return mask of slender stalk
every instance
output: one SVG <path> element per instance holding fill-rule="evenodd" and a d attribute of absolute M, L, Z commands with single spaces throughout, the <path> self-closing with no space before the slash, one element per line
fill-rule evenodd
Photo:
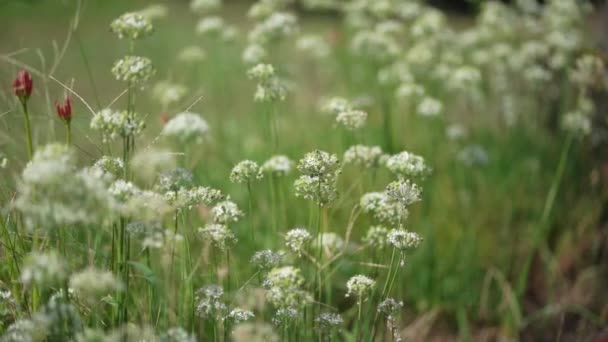
<path fill-rule="evenodd" d="M 71 124 L 70 122 L 66 122 L 66 145 L 71 146 Z"/>
<path fill-rule="evenodd" d="M 250 181 L 247 181 L 248 201 L 248 210 L 249 224 L 249 228 L 251 233 L 252 241 L 255 245 L 255 233 L 253 219 L 253 197 L 251 183 Z"/>
<path fill-rule="evenodd" d="M 23 111 L 24 115 L 24 125 L 26 136 L 27 147 L 28 155 L 29 160 L 31 160 L 33 156 L 33 147 L 31 129 L 30 124 L 29 111 L 28 113 L 27 101 L 23 100 L 25 101 L 21 101 Z"/>

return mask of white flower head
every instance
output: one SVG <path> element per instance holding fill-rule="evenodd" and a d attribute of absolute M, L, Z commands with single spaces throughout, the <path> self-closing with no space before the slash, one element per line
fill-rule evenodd
<path fill-rule="evenodd" d="M 376 283 L 376 281 L 366 276 L 362 275 L 357 275 L 352 277 L 348 280 L 346 285 L 347 287 L 347 292 L 346 296 L 348 297 L 352 296 L 356 297 L 358 301 L 363 301 L 371 292 Z"/>
<path fill-rule="evenodd" d="M 206 225 L 204 228 L 199 228 L 198 232 L 203 239 L 209 239 L 215 247 L 221 250 L 225 250 L 231 245 L 235 244 L 237 241 L 236 237 L 232 231 L 226 226 L 222 224 L 216 224 L 214 223 Z"/>
<path fill-rule="evenodd" d="M 293 168 L 294 162 L 286 156 L 282 155 L 275 155 L 269 159 L 261 166 L 261 170 L 266 173 L 274 175 L 286 175 L 290 173 Z"/>
<path fill-rule="evenodd" d="M 137 85 L 141 86 L 151 78 L 156 72 L 149 58 L 140 56 L 126 56 L 115 62 L 112 68 L 112 72 L 116 79 L 116 80 L 126 82 L 132 85 Z"/>
<path fill-rule="evenodd" d="M 312 238 L 311 234 L 307 230 L 303 228 L 296 228 L 287 232 L 285 236 L 286 245 L 291 251 L 301 256 L 301 254 L 306 245 Z"/>
<path fill-rule="evenodd" d="M 430 171 L 424 160 L 424 158 L 422 157 L 406 151 L 390 156 L 386 161 L 386 166 L 389 170 L 395 174 L 400 177 L 418 177 L 426 175 Z"/>
<path fill-rule="evenodd" d="M 200 144 L 209 136 L 209 125 L 199 114 L 191 112 L 183 112 L 178 114 L 167 123 L 161 132 L 161 135 L 165 137 L 183 144 L 193 143 Z"/>
<path fill-rule="evenodd" d="M 151 23 L 148 18 L 140 13 L 132 12 L 130 13 L 125 13 L 111 23 L 110 27 L 113 32 L 121 39 L 127 38 L 133 40 L 139 39 L 149 35 L 154 31 Z"/>
<path fill-rule="evenodd" d="M 263 178 L 263 174 L 259 166 L 256 162 L 249 160 L 243 160 L 234 166 L 230 174 L 230 181 L 234 183 L 250 183 L 257 180 Z"/>
<path fill-rule="evenodd" d="M 359 110 L 348 110 L 350 111 L 345 111 L 338 114 L 336 118 L 336 122 L 341 125 L 346 129 L 352 131 L 357 130 L 363 127 L 367 120 L 368 115 L 366 112 Z"/>
<path fill-rule="evenodd" d="M 244 215 L 242 211 L 238 208 L 237 204 L 229 200 L 225 200 L 216 204 L 211 210 L 213 216 L 214 222 L 221 224 L 226 224 L 234 222 L 238 222 L 240 218 Z"/>

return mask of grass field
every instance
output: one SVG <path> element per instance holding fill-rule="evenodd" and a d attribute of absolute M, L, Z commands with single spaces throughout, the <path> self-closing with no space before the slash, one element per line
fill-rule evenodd
<path fill-rule="evenodd" d="M 0 341 L 199 341 L 296 341 L 449 340 L 600 341 L 608 335 L 607 240 L 605 229 L 606 171 L 602 159 L 606 125 L 603 110 L 608 80 L 589 20 L 594 11 L 571 0 L 554 0 L 536 11 L 488 2 L 476 17 L 451 16 L 414 1 L 352 1 L 348 9 L 285 5 L 285 1 L 260 1 L 258 17 L 247 16 L 251 3 L 230 1 L 195 12 L 187 1 L 167 1 L 154 8 L 149 1 L 13 1 L 0 4 L 0 124 L 2 217 L 0 255 Z M 146 56 L 156 70 L 151 76 L 138 66 L 115 71 L 115 62 L 127 55 Z M 22 68 L 34 78 L 32 95 L 11 83 Z M 55 101 L 61 104 L 67 94 L 72 103 L 68 121 L 58 117 Z M 245 61 L 243 55 L 254 44 L 267 55 Z M 29 117 L 33 156 L 28 155 L 24 103 Z M 285 155 L 291 162 L 266 164 L 275 155 Z M 119 15 L 149 9 L 117 23 Z M 131 36 L 134 32 L 145 37 L 119 39 L 115 33 Z M 377 146 L 382 150 L 354 149 L 355 145 Z M 382 201 L 366 201 L 372 192 Z"/>

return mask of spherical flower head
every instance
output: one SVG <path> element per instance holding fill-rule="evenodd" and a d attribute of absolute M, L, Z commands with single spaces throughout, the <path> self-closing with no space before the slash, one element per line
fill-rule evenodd
<path fill-rule="evenodd" d="M 225 197 L 220 190 L 208 187 L 198 186 L 187 190 L 182 188 L 177 192 L 171 193 L 166 193 L 166 198 L 170 198 L 169 202 L 179 209 L 187 208 L 190 209 L 193 207 L 200 205 L 204 205 L 208 206 L 216 202 L 221 200 Z"/>
<path fill-rule="evenodd" d="M 151 78 L 156 72 L 149 58 L 140 56 L 126 56 L 114 63 L 112 68 L 112 72 L 116 80 L 126 82 L 132 85 L 136 85 L 141 86 Z"/>
<path fill-rule="evenodd" d="M 265 81 L 269 80 L 275 76 L 275 72 L 273 66 L 269 64 L 258 64 L 248 70 L 247 74 L 249 78 L 258 81 Z"/>
<path fill-rule="evenodd" d="M 344 320 L 340 314 L 327 312 L 322 312 L 315 318 L 315 322 L 318 324 L 319 328 L 323 331 L 329 331 L 337 328 L 343 324 Z"/>
<path fill-rule="evenodd" d="M 108 190 L 111 195 L 120 203 L 125 203 L 134 196 L 138 195 L 142 191 L 138 187 L 131 182 L 127 181 L 123 179 L 119 179 L 112 183 Z"/>
<path fill-rule="evenodd" d="M 398 202 L 405 207 L 420 201 L 421 189 L 414 183 L 409 180 L 398 180 L 392 182 L 387 185 L 386 190 L 386 194 L 392 199 Z"/>
<path fill-rule="evenodd" d="M 394 320 L 399 313 L 402 309 L 404 305 L 403 301 L 398 301 L 392 298 L 388 298 L 379 304 L 377 309 L 378 313 L 383 315 L 389 320 Z"/>
<path fill-rule="evenodd" d="M 296 268 L 292 266 L 283 266 L 285 267 L 276 268 L 272 269 L 268 274 L 265 282 L 265 286 L 270 287 L 276 287 L 285 289 L 296 288 L 301 287 L 304 283 L 304 279 L 301 273 L 300 269 Z"/>
<path fill-rule="evenodd" d="M 422 116 L 429 117 L 433 117 L 437 116 L 441 114 L 443 110 L 443 104 L 438 100 L 432 97 L 427 96 L 423 98 L 417 107 L 417 113 Z"/>
<path fill-rule="evenodd" d="M 192 12 L 196 13 L 200 13 L 204 14 L 214 10 L 216 10 L 220 8 L 222 4 L 222 0 L 192 0 L 190 3 L 190 8 Z"/>
<path fill-rule="evenodd" d="M 263 174 L 259 166 L 256 162 L 249 160 L 243 160 L 233 167 L 230 176 L 230 181 L 234 183 L 250 183 L 256 180 L 263 178 Z"/>
<path fill-rule="evenodd" d="M 300 172 L 305 175 L 314 176 L 324 176 L 332 174 L 336 172 L 340 168 L 340 163 L 336 155 L 333 155 L 321 150 L 314 150 L 314 151 L 307 153 L 299 162 L 297 167 Z"/>
<path fill-rule="evenodd" d="M 63 259 L 59 254 L 53 251 L 45 253 L 40 253 L 34 252 L 28 255 L 25 260 L 24 265 L 21 270 L 20 280 L 27 287 L 34 285 L 46 288 L 63 285 L 62 282 L 66 279 L 67 273 L 67 265 Z"/>
<path fill-rule="evenodd" d="M 156 84 L 152 90 L 153 97 L 156 100 L 165 108 L 173 104 L 179 103 L 187 93 L 187 89 L 185 86 L 167 81 L 161 81 Z"/>
<path fill-rule="evenodd" d="M 341 125 L 346 129 L 350 131 L 358 130 L 364 126 L 367 120 L 368 113 L 358 110 L 350 110 L 343 112 L 339 113 L 336 118 L 336 122 Z"/>
<path fill-rule="evenodd" d="M 408 217 L 409 212 L 405 207 L 398 202 L 392 199 L 384 192 L 373 192 L 365 194 L 361 197 L 360 204 L 363 212 L 372 214 L 377 221 L 396 226 Z"/>
<path fill-rule="evenodd" d="M 285 236 L 285 241 L 288 248 L 293 252 L 300 256 L 305 247 L 307 243 L 311 241 L 312 237 L 310 233 L 306 229 L 302 228 L 296 228 L 287 232 Z"/>
<path fill-rule="evenodd" d="M 215 223 L 224 224 L 238 222 L 239 220 L 244 214 L 238 207 L 237 204 L 229 200 L 225 200 L 216 204 L 211 210 L 213 217 Z"/>
<path fill-rule="evenodd" d="M 122 160 L 118 158 L 107 156 L 103 156 L 94 163 L 93 167 L 99 170 L 105 174 L 109 175 L 114 178 L 123 175 L 124 171 L 124 164 Z"/>
<path fill-rule="evenodd" d="M 296 320 L 300 314 L 297 308 L 293 307 L 282 307 L 277 310 L 271 320 L 274 325 L 277 326 L 287 325 L 292 322 Z"/>
<path fill-rule="evenodd" d="M 98 302 L 105 296 L 110 294 L 115 291 L 123 289 L 120 281 L 116 278 L 112 272 L 90 267 L 72 275 L 69 281 L 69 286 L 73 289 L 76 296 L 90 303 Z"/>
<path fill-rule="evenodd" d="M 424 176 L 429 173 L 430 170 L 426 164 L 423 157 L 414 154 L 406 151 L 404 151 L 394 155 L 390 156 L 386 161 L 386 166 L 389 170 L 395 174 L 400 177 L 419 177 Z"/>
<path fill-rule="evenodd" d="M 389 229 L 383 226 L 371 226 L 362 240 L 363 243 L 372 247 L 376 249 L 383 249 L 388 246 L 389 242 L 388 241 L 388 235 Z"/>
<path fill-rule="evenodd" d="M 95 130 L 100 131 L 104 142 L 109 142 L 119 137 L 127 137 L 139 135 L 145 127 L 145 123 L 136 113 L 124 111 L 119 112 L 106 108 L 95 114 L 91 120 L 90 127 Z"/>
<path fill-rule="evenodd" d="M 382 149 L 378 146 L 374 146 L 356 145 L 350 147 L 344 154 L 344 164 L 350 164 L 355 165 L 360 167 L 369 168 L 377 167 L 380 165 L 381 157 L 384 155 Z"/>
<path fill-rule="evenodd" d="M 301 197 L 312 201 L 321 206 L 327 206 L 334 202 L 338 198 L 338 194 L 336 185 L 337 179 L 337 173 L 323 176 L 317 176 L 303 175 L 296 179 L 294 183 L 295 193 L 296 197 Z"/>
<path fill-rule="evenodd" d="M 187 46 L 182 49 L 179 53 L 177 59 L 182 62 L 189 63 L 197 63 L 202 61 L 206 58 L 206 54 L 204 50 L 199 46 L 195 45 L 190 45 L 192 46 Z"/>
<path fill-rule="evenodd" d="M 230 246 L 237 242 L 236 236 L 226 225 L 213 223 L 207 225 L 203 228 L 199 228 L 198 232 L 200 236 L 204 239 L 208 239 L 215 247 L 221 250 L 226 250 Z"/>
<path fill-rule="evenodd" d="M 119 39 L 129 39 L 134 40 L 143 38 L 149 35 L 153 32 L 153 26 L 147 17 L 139 13 L 132 12 L 130 13 L 125 13 L 111 23 L 110 27 L 112 31 L 117 35 Z"/>
<path fill-rule="evenodd" d="M 242 55 L 242 59 L 246 64 L 251 65 L 259 65 L 268 55 L 266 49 L 262 46 L 258 44 L 249 44 L 244 50 Z"/>
<path fill-rule="evenodd" d="M 72 107 L 71 103 L 70 98 L 69 96 L 66 96 L 63 103 L 55 103 L 57 114 L 59 118 L 63 121 L 69 124 L 72 118 Z"/>
<path fill-rule="evenodd" d="M 264 45 L 292 35 L 298 31 L 297 23 L 297 19 L 293 14 L 284 12 L 274 12 L 267 17 L 252 29 L 249 34 L 248 39 L 250 42 Z"/>
<path fill-rule="evenodd" d="M 400 229 L 393 229 L 388 233 L 387 237 L 390 244 L 395 248 L 401 251 L 404 251 L 417 248 L 421 243 L 423 239 L 417 233 L 404 230 Z"/>
<path fill-rule="evenodd" d="M 236 308 L 231 310 L 225 318 L 230 321 L 231 321 L 232 324 L 239 324 L 254 318 L 255 316 L 253 312 L 252 311 L 238 308 Z"/>
<path fill-rule="evenodd" d="M 178 114 L 167 123 L 163 128 L 161 135 L 182 144 L 194 143 L 199 144 L 203 143 L 209 134 L 209 125 L 199 114 L 191 112 L 183 112 Z"/>
<path fill-rule="evenodd" d="M 281 176 L 289 174 L 293 168 L 294 162 L 286 156 L 282 155 L 275 155 L 266 161 L 261 167 L 262 172 L 274 175 Z"/>
<path fill-rule="evenodd" d="M 213 284 L 203 287 L 196 291 L 196 299 L 198 303 L 196 307 L 196 312 L 198 316 L 205 319 L 212 318 L 216 318 L 221 315 L 228 307 L 223 303 L 222 299 L 224 294 L 224 291 L 222 287 L 218 285 Z"/>
<path fill-rule="evenodd" d="M 282 258 L 282 254 L 276 253 L 269 249 L 265 249 L 267 250 L 262 250 L 255 252 L 250 261 L 257 269 L 262 270 L 268 270 L 274 268 L 278 266 Z"/>
<path fill-rule="evenodd" d="M 33 80 L 30 74 L 25 70 L 20 70 L 12 85 L 14 93 L 19 99 L 24 104 L 30 97 L 33 90 Z"/>
<path fill-rule="evenodd" d="M 352 107 L 351 103 L 347 99 L 340 97 L 334 97 L 324 102 L 321 106 L 321 111 L 327 114 L 336 116 L 340 113 L 350 111 Z"/>
<path fill-rule="evenodd" d="M 191 172 L 182 168 L 175 168 L 177 169 L 170 170 L 163 173 L 159 176 L 156 186 L 156 189 L 161 192 L 176 191 L 183 189 L 189 189 L 194 185 L 193 176 Z"/>
<path fill-rule="evenodd" d="M 357 275 L 352 277 L 348 280 L 346 285 L 347 287 L 347 292 L 346 296 L 348 297 L 352 296 L 356 297 L 358 301 L 363 301 L 369 293 L 370 294 L 376 283 L 377 282 L 368 277 L 363 275 Z"/>
<path fill-rule="evenodd" d="M 211 16 L 213 17 L 208 17 L 201 19 L 198 23 L 196 27 L 196 33 L 203 35 L 220 35 L 225 27 L 224 21 L 221 17 L 215 16 Z"/>
<path fill-rule="evenodd" d="M 320 234 L 319 238 L 315 240 L 317 242 L 315 247 L 319 248 L 319 242 L 322 249 L 327 252 L 331 255 L 333 255 L 340 251 L 344 249 L 346 245 L 345 241 L 340 236 L 335 233 L 331 232 L 328 232 Z"/>

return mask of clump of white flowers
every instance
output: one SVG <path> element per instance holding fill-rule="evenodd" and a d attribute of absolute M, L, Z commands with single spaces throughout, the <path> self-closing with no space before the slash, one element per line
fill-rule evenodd
<path fill-rule="evenodd" d="M 400 250 L 406 250 L 416 248 L 419 246 L 422 241 L 422 239 L 417 233 L 399 229 L 392 229 L 388 234 L 388 240 L 393 247 Z"/>
<path fill-rule="evenodd" d="M 372 214 L 375 219 L 382 223 L 386 223 L 395 226 L 399 224 L 407 218 L 409 214 L 408 210 L 399 203 L 391 198 L 384 192 L 371 192 L 362 196 L 360 200 L 360 205 L 363 211 L 363 212 Z"/>
<path fill-rule="evenodd" d="M 287 90 L 282 81 L 277 77 L 273 66 L 269 64 L 257 64 L 247 72 L 249 78 L 255 80 L 257 83 L 254 99 L 259 102 L 271 102 L 282 101 L 286 99 Z"/>
<path fill-rule="evenodd" d="M 327 332 L 337 328 L 342 325 L 344 321 L 341 315 L 336 313 L 326 312 L 321 312 L 315 319 L 315 321 L 318 325 L 321 331 Z"/>
<path fill-rule="evenodd" d="M 255 65 L 259 64 L 263 62 L 263 60 L 267 58 L 268 54 L 265 48 L 261 45 L 253 43 L 255 44 L 249 44 L 244 50 L 242 54 L 242 59 L 246 64 L 251 65 Z"/>
<path fill-rule="evenodd" d="M 355 296 L 359 302 L 365 301 L 366 296 L 370 294 L 376 283 L 376 281 L 366 276 L 362 275 L 357 275 L 352 277 L 346 282 L 347 292 L 346 297 Z"/>
<path fill-rule="evenodd" d="M 389 229 L 383 226 L 371 226 L 368 230 L 365 236 L 363 237 L 362 242 L 376 249 L 380 250 L 388 246 L 389 242 L 387 237 Z"/>
<path fill-rule="evenodd" d="M 45 253 L 40 253 L 34 252 L 28 255 L 24 261 L 24 265 L 21 270 L 20 281 L 27 287 L 34 285 L 45 287 L 61 286 L 67 275 L 67 264 L 59 254 L 53 251 Z"/>
<path fill-rule="evenodd" d="M 350 164 L 366 168 L 372 168 L 380 166 L 384 156 L 382 149 L 378 146 L 353 145 L 344 154 L 344 164 Z"/>
<path fill-rule="evenodd" d="M 306 245 L 306 244 L 310 242 L 312 238 L 311 234 L 304 228 L 294 228 L 286 233 L 285 237 L 285 241 L 288 248 L 293 252 L 300 256 Z"/>
<path fill-rule="evenodd" d="M 196 295 L 197 306 L 196 307 L 196 314 L 200 317 L 206 319 L 215 319 L 222 316 L 227 307 L 223 301 L 224 291 L 222 287 L 218 285 L 213 284 L 204 287 L 197 290 Z"/>
<path fill-rule="evenodd" d="M 432 97 L 427 96 L 423 98 L 420 102 L 417 107 L 417 113 L 422 116 L 428 117 L 432 117 L 437 116 L 441 114 L 443 110 L 443 104 L 438 100 Z"/>
<path fill-rule="evenodd" d="M 72 274 L 69 280 L 69 285 L 71 289 L 73 289 L 76 296 L 90 303 L 94 303 L 100 301 L 103 297 L 123 288 L 121 282 L 116 278 L 112 272 L 89 267 L 79 272 Z"/>
<path fill-rule="evenodd" d="M 154 99 L 160 103 L 163 108 L 166 108 L 181 101 L 187 93 L 187 88 L 181 84 L 173 83 L 169 81 L 160 81 L 153 87 L 152 92 Z"/>
<path fill-rule="evenodd" d="M 338 252 L 342 251 L 346 247 L 346 242 L 340 236 L 335 233 L 331 232 L 324 232 L 326 233 L 321 233 L 316 241 L 316 245 L 315 247 L 319 248 L 319 247 L 329 255 L 334 255 Z"/>
<path fill-rule="evenodd" d="M 284 266 L 284 267 L 272 269 L 268 274 L 264 283 L 267 290 L 266 295 L 267 300 L 278 309 L 291 309 L 296 310 L 304 306 L 310 300 L 310 296 L 303 288 L 305 282 L 300 270 L 292 266 Z"/>
<path fill-rule="evenodd" d="M 249 320 L 254 318 L 255 316 L 253 312 L 252 311 L 238 308 L 234 308 L 236 309 L 233 309 L 227 314 L 225 318 L 230 321 L 234 324 L 238 324 Z"/>
<path fill-rule="evenodd" d="M 259 166 L 256 162 L 249 160 L 243 160 L 234 166 L 230 174 L 230 181 L 234 183 L 246 183 L 248 184 L 256 180 L 263 178 L 263 173 Z"/>
<path fill-rule="evenodd" d="M 298 29 L 297 24 L 297 19 L 293 14 L 284 12 L 274 12 L 257 24 L 249 34 L 248 38 L 250 42 L 256 43 L 264 45 L 269 44 L 290 36 L 296 33 Z"/>
<path fill-rule="evenodd" d="M 156 71 L 154 68 L 150 59 L 146 57 L 138 56 L 126 56 L 116 61 L 112 68 L 112 72 L 116 80 L 126 82 L 131 85 L 136 85 L 140 86 L 147 82 L 151 77 L 155 75 Z"/>
<path fill-rule="evenodd" d="M 260 168 L 262 172 L 274 175 L 285 175 L 290 173 L 294 165 L 293 161 L 286 156 L 282 155 L 275 155 L 262 164 L 261 168 Z"/>
<path fill-rule="evenodd" d="M 268 270 L 274 268 L 278 266 L 282 258 L 282 254 L 274 252 L 270 249 L 266 249 L 255 252 L 250 261 L 257 269 L 264 270 Z"/>
<path fill-rule="evenodd" d="M 339 113 L 336 118 L 336 122 L 341 125 L 346 129 L 352 131 L 357 130 L 363 127 L 366 123 L 368 114 L 366 112 L 359 110 L 350 110 L 344 111 Z"/>
<path fill-rule="evenodd" d="M 145 121 L 139 118 L 137 113 L 125 111 L 114 111 L 108 108 L 106 108 L 95 114 L 91 120 L 90 127 L 95 130 L 100 131 L 104 142 L 109 142 L 119 137 L 125 138 L 139 135 L 145 127 Z"/>
<path fill-rule="evenodd" d="M 302 174 L 294 183 L 295 186 L 296 196 L 311 200 L 321 206 L 325 206 L 330 204 L 336 199 L 338 195 L 336 187 L 337 178 L 340 173 L 340 163 L 337 157 L 324 151 L 316 150 L 306 154 L 299 162 L 297 168 Z"/>
<path fill-rule="evenodd" d="M 347 99 L 340 97 L 336 97 L 328 99 L 321 104 L 321 111 L 327 114 L 337 116 L 339 113 L 348 111 L 352 109 L 352 105 Z"/>
<path fill-rule="evenodd" d="M 204 240 L 208 240 L 217 248 L 221 250 L 225 250 L 231 245 L 237 242 L 237 239 L 233 232 L 225 225 L 221 224 L 212 223 L 207 225 L 203 228 L 199 228 L 198 232 Z"/>
<path fill-rule="evenodd" d="M 408 180 L 399 180 L 391 182 L 387 185 L 386 190 L 386 194 L 392 199 L 400 203 L 402 206 L 406 207 L 421 200 L 420 196 L 421 194 L 421 189 L 414 183 Z"/>
<path fill-rule="evenodd" d="M 209 125 L 200 115 L 192 112 L 183 112 L 178 114 L 167 123 L 163 128 L 160 135 L 173 140 L 182 144 L 186 144 L 193 143 L 200 144 L 209 136 Z"/>
<path fill-rule="evenodd" d="M 153 27 L 148 18 L 140 13 L 130 12 L 132 13 L 125 13 L 111 23 L 110 28 L 120 39 L 125 39 L 125 38 L 133 40 L 139 39 L 149 35 L 153 32 Z"/>
<path fill-rule="evenodd" d="M 408 177 L 420 177 L 426 175 L 429 171 L 429 169 L 425 162 L 423 157 L 414 154 L 406 151 L 404 151 L 397 154 L 391 156 L 387 158 L 386 162 L 386 166 L 388 170 L 392 172 L 399 177 L 407 178 Z"/>
<path fill-rule="evenodd" d="M 124 163 L 121 159 L 113 157 L 107 156 L 103 156 L 94 163 L 93 167 L 99 170 L 105 174 L 110 175 L 114 178 L 122 175 L 124 171 Z"/>
<path fill-rule="evenodd" d="M 302 52 L 308 54 L 314 58 L 321 59 L 326 57 L 330 54 L 331 50 L 329 45 L 321 36 L 317 35 L 306 35 L 299 38 L 296 42 L 296 48 Z"/>
<path fill-rule="evenodd" d="M 238 208 L 237 204 L 229 200 L 218 202 L 211 210 L 213 217 L 214 222 L 222 224 L 226 224 L 236 222 L 240 221 L 238 220 L 245 214 Z"/>

